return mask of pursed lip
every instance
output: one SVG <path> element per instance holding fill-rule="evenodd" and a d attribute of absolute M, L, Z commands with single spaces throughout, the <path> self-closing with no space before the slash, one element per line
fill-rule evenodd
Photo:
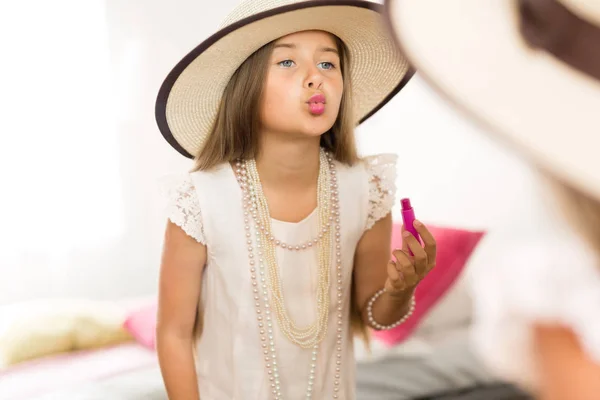
<path fill-rule="evenodd" d="M 324 95 L 322 94 L 315 94 L 306 102 L 309 103 L 321 103 L 325 104 L 326 103 L 326 99 Z"/>

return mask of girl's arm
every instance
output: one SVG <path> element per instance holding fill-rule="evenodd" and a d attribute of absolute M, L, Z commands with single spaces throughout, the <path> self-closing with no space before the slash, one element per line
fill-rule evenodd
<path fill-rule="evenodd" d="M 540 400 L 589 400 L 598 399 L 600 395 L 600 365 L 594 362 L 586 355 L 574 333 L 568 329 L 560 326 L 537 325 L 533 328 L 534 354 L 540 381 L 538 395 Z"/>
<path fill-rule="evenodd" d="M 166 229 L 160 273 L 159 288 L 158 315 L 156 335 L 157 339 L 157 350 L 161 371 L 168 395 L 169 400 L 199 400 L 199 394 L 193 350 L 195 340 L 194 331 L 203 269 L 206 261 L 206 247 L 189 236 L 178 226 L 169 221 Z"/>
<path fill-rule="evenodd" d="M 418 284 L 435 266 L 436 256 L 436 241 L 426 227 L 418 221 L 415 221 L 415 228 L 423 240 L 424 248 L 414 236 L 403 229 L 403 249 L 395 249 L 392 253 L 390 247 L 393 222 L 390 212 L 386 216 L 374 223 L 373 227 L 365 232 L 358 245 L 355 256 L 354 274 L 357 306 L 361 313 L 364 322 L 372 327 L 386 328 L 399 321 L 411 311 L 413 294 Z M 369 315 L 369 304 L 374 295 L 384 288 L 386 290 L 375 299 L 371 306 L 372 320 Z M 395 260 L 390 259 L 393 253 Z"/>
<path fill-rule="evenodd" d="M 364 322 L 370 327 L 367 312 L 367 305 L 369 301 L 386 283 L 391 252 L 392 217 L 390 213 L 376 222 L 372 228 L 365 232 L 359 242 L 356 250 L 353 276 L 355 283 L 355 293 L 356 305 L 360 311 Z M 394 296 L 387 292 L 380 296 L 373 304 L 372 308 L 373 320 L 382 325 L 389 325 L 401 319 L 408 311 L 410 307 L 410 301 L 414 291 L 414 287 Z"/>

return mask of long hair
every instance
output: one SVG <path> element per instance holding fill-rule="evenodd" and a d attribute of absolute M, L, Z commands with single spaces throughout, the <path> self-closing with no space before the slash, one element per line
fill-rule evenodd
<path fill-rule="evenodd" d="M 254 52 L 234 73 L 224 91 L 215 121 L 205 144 L 195 158 L 194 171 L 207 170 L 224 163 L 229 163 L 239 159 L 255 158 L 258 154 L 260 121 L 260 106 L 263 94 L 269 60 L 273 49 L 273 41 Z M 340 57 L 340 65 L 343 81 L 343 92 L 339 112 L 332 128 L 321 136 L 321 146 L 332 154 L 337 161 L 351 166 L 360 160 L 357 152 L 354 131 L 355 124 L 353 114 L 352 89 L 349 67 L 350 55 L 344 43 L 338 38 L 334 36 Z M 369 332 L 363 320 L 355 298 L 355 283 L 353 280 L 351 300 L 351 325 L 353 333 L 362 338 L 369 345 Z M 200 336 L 202 329 L 202 314 L 198 313 L 195 328 L 195 336 Z"/>

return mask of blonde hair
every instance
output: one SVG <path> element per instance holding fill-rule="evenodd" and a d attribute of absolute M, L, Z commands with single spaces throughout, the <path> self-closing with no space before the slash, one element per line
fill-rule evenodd
<path fill-rule="evenodd" d="M 273 46 L 272 42 L 255 51 L 235 72 L 226 87 L 220 103 L 216 119 L 205 144 L 195 158 L 194 171 L 207 170 L 224 163 L 230 163 L 238 159 L 256 158 L 259 149 L 260 109 L 267 69 Z M 333 35 L 340 57 L 340 66 L 343 79 L 343 92 L 339 112 L 333 127 L 321 136 L 321 147 L 331 152 L 337 161 L 350 166 L 359 161 L 354 134 L 354 122 L 352 96 L 352 88 L 349 70 L 349 61 L 350 55 L 346 46 L 338 37 Z M 352 282 L 351 309 L 351 326 L 354 333 L 369 344 L 369 332 L 362 319 L 355 297 L 354 282 Z M 198 312 L 196 321 L 195 335 L 200 336 L 202 329 L 202 316 Z"/>

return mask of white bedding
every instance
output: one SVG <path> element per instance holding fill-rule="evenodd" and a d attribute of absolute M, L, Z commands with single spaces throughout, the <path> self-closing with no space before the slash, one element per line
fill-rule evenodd
<path fill-rule="evenodd" d="M 99 351 L 68 355 L 31 363 L 0 373 L 0 400 L 167 400 L 155 353 L 135 344 L 129 344 Z M 360 362 L 357 367 L 357 400 L 414 400 L 418 399 L 445 400 L 504 400 L 527 399 L 510 387 L 489 385 L 495 382 L 484 370 L 469 350 L 466 338 L 459 335 L 453 339 L 446 340 L 443 346 L 423 352 L 401 352 L 391 353 Z"/>
<path fill-rule="evenodd" d="M 0 371 L 0 400 L 30 400 L 40 395 L 81 386 L 133 371 L 157 367 L 156 353 L 134 342 L 98 350 L 69 353 L 41 359 L 17 365 Z"/>

